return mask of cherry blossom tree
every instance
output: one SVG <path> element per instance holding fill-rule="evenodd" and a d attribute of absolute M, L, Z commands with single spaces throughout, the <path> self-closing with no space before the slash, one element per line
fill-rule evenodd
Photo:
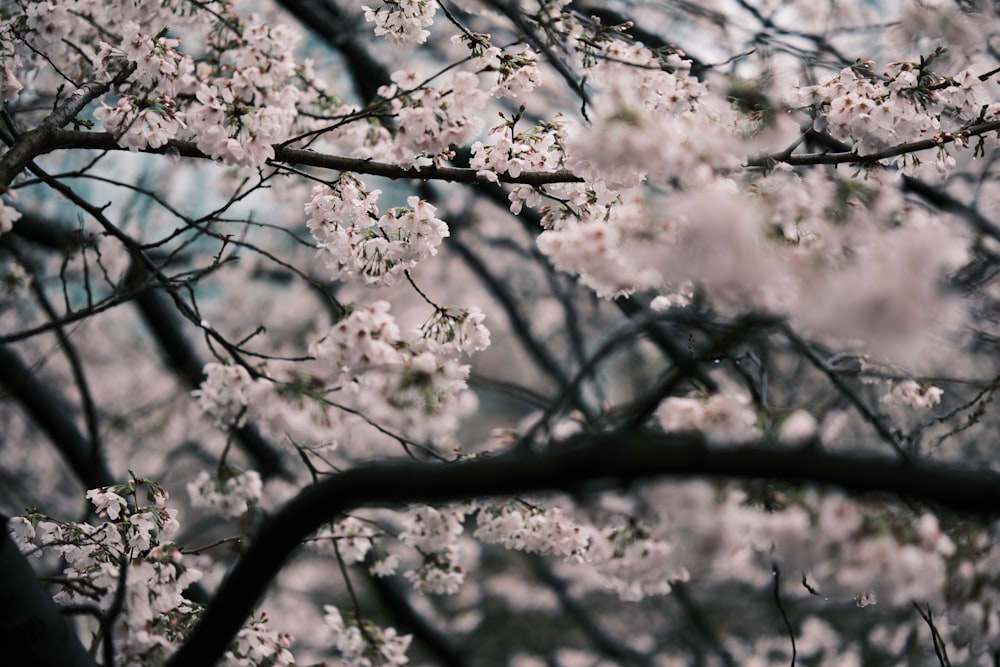
<path fill-rule="evenodd" d="M 0 654 L 3 664 L 92 665 L 723 665 L 1000 664 L 1000 475 L 997 459 L 1000 316 L 1000 188 L 993 178 L 1000 118 L 1000 15 L 992 3 L 949 0 L 865 2 L 579 2 L 567 0 L 133 0 L 0 1 L 0 509 Z"/>

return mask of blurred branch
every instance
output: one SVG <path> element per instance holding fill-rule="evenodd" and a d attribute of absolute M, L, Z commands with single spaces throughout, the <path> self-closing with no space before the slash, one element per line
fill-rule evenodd
<path fill-rule="evenodd" d="M 705 645 L 716 653 L 725 667 L 735 667 L 735 662 L 715 628 L 699 605 L 693 600 L 688 588 L 688 584 L 684 582 L 676 582 L 672 584 L 671 596 L 684 612 L 696 634 L 700 636 Z"/>
<path fill-rule="evenodd" d="M 171 301 L 147 282 L 152 276 L 148 265 L 133 259 L 120 295 L 134 300 L 150 332 L 156 341 L 168 365 L 192 389 L 201 385 L 204 363 L 185 336 L 178 318 L 174 316 Z M 48 248 L 66 251 L 84 244 L 94 243 L 86 235 L 60 223 L 28 214 L 14 224 L 14 234 Z M 257 470 L 264 478 L 289 475 L 280 453 L 274 446 L 262 437 L 257 429 L 247 424 L 236 431 L 238 442 L 252 460 Z M 63 325 L 72 319 L 58 317 L 51 311 L 49 327 L 61 335 Z M 84 316 L 95 314 L 97 309 L 82 311 Z M 92 484 L 86 488 L 113 483 L 107 482 L 100 484 Z M 65 445 L 57 444 L 61 451 Z"/>
<path fill-rule="evenodd" d="M 817 353 L 812 344 L 805 340 L 794 331 L 791 326 L 785 324 L 780 327 L 784 335 L 796 350 L 802 354 L 816 369 L 823 373 L 840 394 L 848 400 L 862 418 L 871 425 L 882 439 L 892 447 L 903 461 L 907 461 L 911 456 L 904 450 L 902 440 L 897 430 L 880 415 L 874 411 L 860 395 L 846 383 L 841 374 L 836 371 Z"/>
<path fill-rule="evenodd" d="M 34 370 L 28 367 L 14 350 L 7 346 L 0 346 L 0 384 L 5 385 L 13 398 L 20 402 L 36 424 L 50 439 L 86 489 L 113 485 L 116 481 L 99 452 L 95 451 L 71 418 L 72 411 L 65 399 L 55 387 L 42 384 Z"/>
<path fill-rule="evenodd" d="M 562 607 L 582 630 L 596 650 L 604 656 L 620 663 L 644 666 L 650 666 L 654 663 L 648 656 L 625 645 L 603 629 L 585 605 L 571 595 L 567 583 L 554 573 L 546 560 L 539 555 L 526 553 L 524 554 L 536 576 L 555 593 Z"/>
<path fill-rule="evenodd" d="M 376 99 L 378 88 L 391 82 L 390 73 L 387 68 L 372 57 L 365 45 L 371 40 L 360 41 L 357 37 L 361 29 L 355 12 L 346 12 L 333 0 L 278 0 L 280 5 L 296 17 L 303 28 L 313 32 L 342 54 L 347 63 L 346 69 L 359 95 L 366 104 Z M 369 29 L 365 27 L 364 37 L 369 36 Z"/>
<path fill-rule="evenodd" d="M 142 287 L 151 276 L 144 265 L 133 261 L 126 276 L 126 284 L 136 290 L 135 302 L 150 332 L 155 339 L 168 366 L 192 389 L 198 388 L 202 383 L 204 362 L 199 356 L 184 334 L 178 317 L 174 316 L 170 301 L 166 296 L 150 285 L 143 289 Z M 234 432 L 241 447 L 251 458 L 257 471 L 265 478 L 289 475 L 279 450 L 264 438 L 256 428 L 248 423 Z"/>
<path fill-rule="evenodd" d="M 469 269 L 473 272 L 503 309 L 515 337 L 540 370 L 555 383 L 562 392 L 570 391 L 570 397 L 574 407 L 584 412 L 590 412 L 582 395 L 577 387 L 571 387 L 570 379 L 560 364 L 542 344 L 531 330 L 530 323 L 524 316 L 518 301 L 505 283 L 492 273 L 483 260 L 456 236 L 448 238 L 448 246 L 457 252 Z"/>
<path fill-rule="evenodd" d="M 464 667 L 470 663 L 461 649 L 455 645 L 448 636 L 437 628 L 414 608 L 407 599 L 405 591 L 394 579 L 387 577 L 369 576 L 369 580 L 376 593 L 397 624 L 409 630 L 424 647 L 436 657 L 436 663 L 448 667 Z"/>
<path fill-rule="evenodd" d="M 1000 472 L 921 461 L 904 462 L 894 458 L 825 452 L 814 443 L 798 448 L 785 448 L 762 442 L 713 449 L 698 435 L 632 431 L 577 435 L 538 454 L 524 455 L 522 449 L 498 456 L 445 464 L 398 462 L 364 465 L 311 485 L 279 510 L 264 524 L 254 542 L 230 572 L 186 642 L 168 662 L 168 667 L 210 667 L 222 654 L 273 579 L 302 540 L 328 519 L 355 508 L 463 501 L 478 498 L 558 491 L 587 492 L 626 486 L 639 479 L 707 477 L 750 479 L 763 478 L 834 485 L 852 493 L 888 493 L 974 515 L 1000 514 Z"/>
<path fill-rule="evenodd" d="M 703 79 L 712 68 L 696 57 L 691 55 L 684 49 L 654 33 L 647 30 L 622 14 L 606 6 L 576 2 L 571 2 L 570 7 L 582 16 L 593 17 L 601 20 L 606 26 L 616 26 L 628 23 L 632 24 L 623 34 L 632 38 L 652 50 L 675 50 L 680 52 L 683 59 L 691 63 L 691 75 L 697 79 Z"/>
<path fill-rule="evenodd" d="M 96 663 L 88 654 L 72 627 L 40 583 L 26 558 L 8 535 L 7 519 L 0 516 L 0 570 L 4 573 L 0 580 L 0 607 L 3 611 L 0 621 L 0 643 L 4 664 L 37 667 L 95 667 Z"/>

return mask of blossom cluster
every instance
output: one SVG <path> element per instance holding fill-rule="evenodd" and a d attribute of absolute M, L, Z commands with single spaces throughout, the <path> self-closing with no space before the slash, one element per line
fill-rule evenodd
<path fill-rule="evenodd" d="M 194 393 L 200 406 L 221 429 L 237 428 L 248 421 L 258 424 L 267 435 L 291 442 L 319 446 L 334 446 L 360 421 L 374 422 L 409 439 L 424 442 L 446 441 L 455 431 L 461 419 L 476 408 L 476 397 L 467 387 L 469 366 L 458 362 L 460 356 L 488 347 L 490 337 L 479 308 L 440 307 L 422 327 L 406 334 L 401 332 L 385 300 L 366 306 L 351 306 L 343 318 L 308 346 L 314 360 L 308 374 L 274 363 L 262 366 L 255 380 L 243 366 L 213 362 L 205 366 L 206 380 Z M 199 478 L 197 486 L 209 488 L 213 481 Z M 227 484 L 238 483 L 224 476 Z"/>
<path fill-rule="evenodd" d="M 265 612 L 256 615 L 251 617 L 238 632 L 235 641 L 221 662 L 224 667 L 253 667 L 266 665 L 270 667 L 293 667 L 296 663 L 290 648 L 293 638 L 289 633 L 277 631 L 269 626 L 269 619 Z"/>
<path fill-rule="evenodd" d="M 239 517 L 260 501 L 263 487 L 259 473 L 255 471 L 245 471 L 230 465 L 224 465 L 213 473 L 201 471 L 196 479 L 187 485 L 193 508 L 202 508 L 211 514 L 225 518 Z"/>
<path fill-rule="evenodd" d="M 960 132 L 973 123 L 993 119 L 996 110 L 989 105 L 984 80 L 971 70 L 965 69 L 951 76 L 940 75 L 932 69 L 933 62 L 942 52 L 937 51 L 915 62 L 899 62 L 889 65 L 887 73 L 876 75 L 874 61 L 859 61 L 815 85 L 797 89 L 790 102 L 794 106 L 809 106 L 818 110 L 813 126 L 818 130 L 827 131 L 835 138 L 851 142 L 855 151 L 862 155 L 874 153 L 891 146 L 927 139 L 935 139 L 941 144 L 935 155 L 935 163 L 942 176 L 946 176 L 956 162 L 943 139 L 954 138 L 953 146 L 960 150 L 969 144 Z M 913 168 L 921 164 L 917 156 L 904 154 L 900 158 L 905 167 Z"/>
<path fill-rule="evenodd" d="M 332 521 L 325 525 L 310 539 L 309 544 L 312 548 L 320 553 L 337 554 L 347 563 L 361 563 L 371 558 L 369 570 L 374 576 L 390 576 L 396 572 L 400 562 L 399 557 L 393 553 L 387 553 L 377 548 L 378 539 L 383 534 L 369 523 L 354 517 L 347 517 L 336 521 Z"/>
<path fill-rule="evenodd" d="M 652 534 L 633 520 L 625 525 L 602 530 L 588 523 L 582 523 L 570 517 L 558 506 L 547 507 L 520 502 L 493 506 L 485 505 L 478 509 L 475 536 L 483 542 L 500 544 L 507 548 L 545 555 L 555 555 L 591 568 L 603 586 L 615 591 L 622 600 L 636 601 L 648 596 L 670 593 L 672 582 L 688 580 L 689 573 L 668 557 L 674 549 L 670 543 Z"/>
<path fill-rule="evenodd" d="M 338 608 L 327 604 L 324 608 L 324 622 L 330 632 L 332 645 L 339 651 L 342 663 L 347 667 L 378 667 L 408 664 L 406 653 L 412 640 L 412 635 L 398 635 L 394 628 L 381 628 L 370 622 L 362 619 L 354 619 L 350 622 L 345 622 Z"/>
<path fill-rule="evenodd" d="M 492 44 L 489 35 L 480 33 L 466 33 L 452 38 L 452 42 L 463 44 L 468 48 L 474 59 L 472 65 L 477 72 L 491 72 L 496 74 L 497 82 L 490 91 L 493 96 L 518 98 L 530 92 L 540 85 L 542 74 L 538 66 L 539 56 L 529 45 L 523 45 L 517 50 L 504 50 Z"/>
<path fill-rule="evenodd" d="M 196 84 L 194 76 L 195 64 L 190 56 L 179 52 L 180 39 L 142 34 L 139 22 L 131 21 L 123 24 L 120 46 L 115 47 L 103 41 L 98 59 L 110 74 L 115 68 L 107 67 L 114 58 L 134 67 L 131 94 L 122 95 L 114 107 L 103 105 L 94 112 L 95 118 L 104 124 L 105 129 L 117 137 L 120 144 L 132 150 L 161 147 L 180 133 L 185 126 L 183 113 L 177 110 L 176 96 L 190 93 Z"/>
<path fill-rule="evenodd" d="M 423 344 L 420 331 L 404 337 L 395 322 L 387 302 L 379 301 L 369 306 L 356 308 L 310 347 L 312 355 L 338 373 L 348 401 L 363 411 L 366 417 L 419 441 L 432 441 L 444 438 L 455 431 L 461 418 L 476 407 L 475 397 L 467 388 L 468 367 L 446 356 L 441 359 Z M 484 344 L 484 338 L 480 333 L 474 336 L 453 339 L 453 350 Z"/>
<path fill-rule="evenodd" d="M 246 416 L 250 403 L 250 398 L 254 381 L 245 367 L 234 364 L 209 363 L 204 368 L 205 378 L 198 389 L 191 393 L 197 398 L 200 409 L 210 415 L 215 424 L 221 428 L 238 428 L 246 424 Z"/>
<path fill-rule="evenodd" d="M 272 26 L 256 15 L 235 21 L 223 14 L 205 47 L 216 53 L 212 58 L 182 52 L 182 39 L 148 34 L 136 20 L 122 23 L 120 42 L 101 41 L 96 61 L 109 78 L 120 69 L 134 68 L 132 73 L 118 89 L 119 98 L 115 106 L 103 104 L 94 114 L 124 147 L 134 150 L 163 147 L 170 139 L 193 140 L 204 153 L 217 160 L 236 165 L 259 166 L 274 155 L 273 144 L 287 138 L 298 114 L 296 105 L 309 97 L 304 91 L 294 55 L 299 36 L 283 26 Z"/>
<path fill-rule="evenodd" d="M 57 604 L 94 607 L 105 615 L 122 599 L 121 610 L 114 617 L 113 633 L 114 649 L 122 666 L 160 665 L 178 648 L 201 613 L 202 606 L 184 597 L 184 590 L 201 579 L 202 573 L 172 540 L 180 531 L 176 510 L 165 506 L 169 496 L 160 484 L 134 476 L 128 483 L 89 490 L 86 495 L 102 523 L 60 521 L 36 512 L 9 520 L 10 533 L 22 552 L 40 557 L 55 555 L 65 561 L 64 584 L 54 597 Z M 264 614 L 248 619 L 221 663 L 233 667 L 295 664 L 289 649 L 292 636 L 271 629 Z"/>
<path fill-rule="evenodd" d="M 660 426 L 665 431 L 703 431 L 709 441 L 717 444 L 746 442 L 757 438 L 760 434 L 757 424 L 757 414 L 750 404 L 749 398 L 744 395 L 736 395 L 729 393 L 718 393 L 703 397 L 669 397 L 662 402 L 655 413 Z"/>
<path fill-rule="evenodd" d="M 670 592 L 674 583 L 687 581 L 691 576 L 686 568 L 676 565 L 670 557 L 674 549 L 672 544 L 651 534 L 639 523 L 632 521 L 626 525 L 611 530 L 604 539 L 595 541 L 594 551 L 591 558 L 601 579 L 625 601 L 637 601 L 652 595 L 664 595 Z"/>
<path fill-rule="evenodd" d="M 565 558 L 582 559 L 589 545 L 591 534 L 586 528 L 571 519 L 558 507 L 545 508 L 523 503 L 511 503 L 494 507 L 482 506 L 477 513 L 477 528 L 474 535 L 483 542 L 501 544 L 507 548 L 545 555 L 557 555 Z"/>
<path fill-rule="evenodd" d="M 437 3 L 431 0 L 384 0 L 377 8 L 363 6 L 365 20 L 375 24 L 374 32 L 376 36 L 384 36 L 395 42 L 407 45 L 423 44 L 431 33 L 426 28 L 433 24 Z"/>
<path fill-rule="evenodd" d="M 437 308 L 433 314 L 420 328 L 422 340 L 435 355 L 446 358 L 457 358 L 462 355 L 484 350 L 490 346 L 490 333 L 483 323 L 485 315 L 480 308 L 473 306 L 467 309 L 455 306 L 449 306 L 441 308 Z"/>
<path fill-rule="evenodd" d="M 944 393 L 942 389 L 934 385 L 919 383 L 911 379 L 896 382 L 892 382 L 888 393 L 884 395 L 882 400 L 887 403 L 901 403 L 911 407 L 927 409 L 939 404 Z"/>
<path fill-rule="evenodd" d="M 507 174 L 516 178 L 526 171 L 553 171 L 564 167 L 564 154 L 559 148 L 559 143 L 565 140 L 565 133 L 562 123 L 558 120 L 542 123 L 520 131 L 515 130 L 519 117 L 515 115 L 490 129 L 485 140 L 472 143 L 470 164 L 481 178 L 494 182 L 498 182 L 498 174 Z M 535 188 L 525 185 L 513 186 L 508 197 L 511 202 L 511 211 L 516 214 L 521 212 L 523 205 L 540 206 L 542 201 L 541 195 Z"/>
<path fill-rule="evenodd" d="M 406 206 L 394 207 L 380 217 L 377 205 L 380 190 L 367 191 L 360 180 L 345 172 L 331 185 L 318 185 L 313 188 L 311 201 L 305 205 L 308 227 L 318 242 L 319 252 L 334 279 L 363 279 L 366 284 L 393 285 L 408 270 L 427 258 L 436 254 L 443 239 L 449 235 L 447 224 L 436 217 L 436 207 L 414 196 L 408 197 Z"/>

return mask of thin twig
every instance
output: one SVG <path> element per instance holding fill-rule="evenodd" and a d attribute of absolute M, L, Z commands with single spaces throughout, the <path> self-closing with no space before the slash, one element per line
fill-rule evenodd
<path fill-rule="evenodd" d="M 776 562 L 772 562 L 773 588 L 773 597 L 776 605 L 781 615 L 788 632 L 791 642 L 791 649 L 792 653 L 790 667 L 795 667 L 797 654 L 795 635 L 794 631 L 781 601 L 780 592 L 780 572 Z"/>

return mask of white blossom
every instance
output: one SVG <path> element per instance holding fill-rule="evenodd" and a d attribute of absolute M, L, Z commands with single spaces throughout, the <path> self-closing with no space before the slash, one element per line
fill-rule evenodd
<path fill-rule="evenodd" d="M 350 667 L 377 667 L 407 664 L 409 660 L 406 653 L 412 640 L 412 635 L 398 635 L 393 628 L 382 628 L 364 620 L 364 632 L 359 628 L 357 619 L 350 623 L 345 622 L 339 610 L 331 605 L 324 605 L 324 622 L 330 632 L 332 644 L 340 654 L 342 663 Z"/>
<path fill-rule="evenodd" d="M 366 21 L 375 23 L 375 35 L 384 36 L 395 42 L 409 45 L 422 44 L 430 34 L 425 28 L 432 26 L 437 7 L 436 3 L 430 0 L 386 0 L 379 6 L 374 8 L 363 6 Z"/>
<path fill-rule="evenodd" d="M 260 476 L 256 471 L 244 471 L 233 466 L 225 466 L 213 473 L 201 471 L 195 480 L 186 486 L 191 498 L 192 506 L 204 509 L 211 514 L 225 518 L 231 518 L 241 516 L 260 501 L 263 488 Z"/>
<path fill-rule="evenodd" d="M 199 407 L 211 416 L 217 426 L 224 429 L 241 427 L 246 421 L 246 415 L 250 407 L 250 399 L 253 380 L 246 368 L 234 364 L 226 365 L 212 362 L 204 367 L 205 378 L 200 387 L 191 394 L 198 399 Z"/>
<path fill-rule="evenodd" d="M 123 513 L 127 513 L 128 504 L 125 498 L 107 488 L 89 490 L 86 494 L 87 499 L 92 502 L 99 515 L 109 518 L 113 521 L 118 520 Z"/>
<path fill-rule="evenodd" d="M 918 383 L 914 380 L 910 379 L 891 383 L 890 391 L 882 397 L 883 402 L 890 403 L 899 403 L 916 408 L 928 409 L 939 404 L 944 393 L 942 389 L 936 386 Z"/>
<path fill-rule="evenodd" d="M 448 225 L 434 215 L 437 208 L 416 197 L 408 197 L 406 206 L 393 208 L 379 217 L 376 202 L 379 191 L 366 192 L 359 180 L 349 176 L 342 176 L 333 186 L 320 185 L 313 188 L 313 199 L 304 207 L 309 219 L 307 224 L 318 242 L 319 254 L 325 261 L 333 278 L 361 279 L 368 284 L 392 285 L 407 271 L 437 252 L 442 240 L 449 235 Z"/>

